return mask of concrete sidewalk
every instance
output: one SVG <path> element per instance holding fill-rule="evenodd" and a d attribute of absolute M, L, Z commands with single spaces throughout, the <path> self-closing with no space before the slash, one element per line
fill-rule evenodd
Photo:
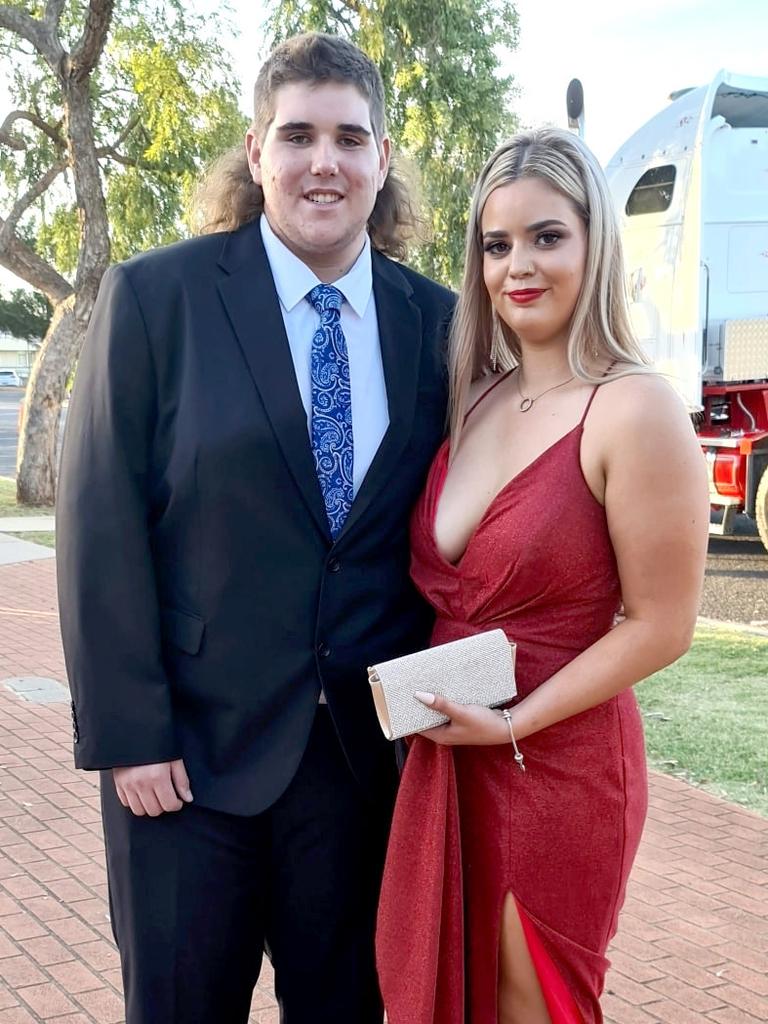
<path fill-rule="evenodd" d="M 55 532 L 55 516 L 31 516 L 0 517 L 0 533 L 37 532 Z"/>
<path fill-rule="evenodd" d="M 57 1024 L 117 1024 L 123 1020 L 118 961 L 109 929 L 96 777 L 71 768 L 71 730 L 56 610 L 53 561 L 45 560 L 0 566 L 0 1024 L 53 1021 Z M 613 963 L 604 1000 L 607 1024 L 755 1024 L 768 1020 L 768 821 L 670 778 L 653 774 L 649 818 L 611 958 Z M 269 971 L 266 967 L 254 997 L 251 1022 L 278 1024 Z M 32 683 L 36 703 L 26 700 L 16 679 L 54 679 L 51 688 Z"/>
<path fill-rule="evenodd" d="M 47 560 L 55 557 L 55 551 L 51 548 L 0 532 L 0 566 L 9 565 L 38 560 Z"/>
<path fill-rule="evenodd" d="M 55 532 L 55 518 L 51 516 L 17 516 L 13 517 L 0 517 L 0 566 L 56 557 L 53 549 L 43 545 L 31 542 L 23 537 L 8 535 L 16 534 Z"/>
<path fill-rule="evenodd" d="M 0 566 L 56 557 L 53 549 L 43 545 L 31 542 L 22 537 L 8 535 L 16 534 L 55 532 L 55 518 L 51 516 L 18 516 L 14 517 L 0 517 Z"/>

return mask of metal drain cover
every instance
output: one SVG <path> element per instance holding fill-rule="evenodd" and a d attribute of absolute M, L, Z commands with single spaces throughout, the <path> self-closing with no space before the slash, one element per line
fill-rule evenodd
<path fill-rule="evenodd" d="M 21 699 L 34 703 L 44 704 L 53 703 L 70 703 L 70 697 L 69 690 L 61 683 L 51 678 L 28 676 L 30 677 L 14 677 L 3 680 L 2 685 Z"/>

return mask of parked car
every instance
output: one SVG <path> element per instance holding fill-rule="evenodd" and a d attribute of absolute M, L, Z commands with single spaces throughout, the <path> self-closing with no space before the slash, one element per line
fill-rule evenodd
<path fill-rule="evenodd" d="M 12 370 L 0 370 L 0 387 L 18 387 L 22 386 L 22 382 L 17 372 Z"/>

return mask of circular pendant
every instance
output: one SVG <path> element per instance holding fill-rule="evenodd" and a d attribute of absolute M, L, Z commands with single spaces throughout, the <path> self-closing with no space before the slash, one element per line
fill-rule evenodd
<path fill-rule="evenodd" d="M 534 403 L 534 399 L 527 397 L 522 399 L 519 407 L 520 411 L 524 413 L 530 410 Z"/>

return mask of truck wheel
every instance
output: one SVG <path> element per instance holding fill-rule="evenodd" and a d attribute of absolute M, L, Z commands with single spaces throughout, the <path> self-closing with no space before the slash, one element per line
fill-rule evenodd
<path fill-rule="evenodd" d="M 766 468 L 763 473 L 757 489 L 756 497 L 755 510 L 758 532 L 764 546 L 768 551 L 768 468 Z"/>

